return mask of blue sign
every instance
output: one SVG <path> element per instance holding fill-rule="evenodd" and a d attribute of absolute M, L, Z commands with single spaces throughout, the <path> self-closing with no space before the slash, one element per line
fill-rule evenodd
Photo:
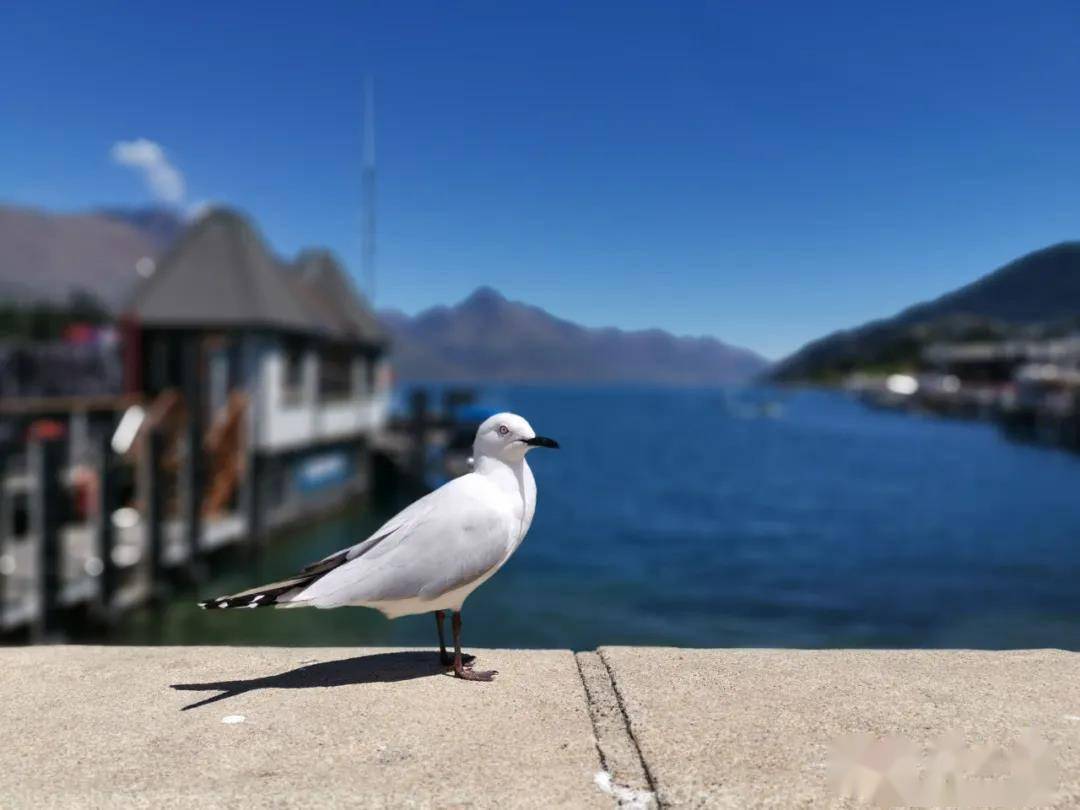
<path fill-rule="evenodd" d="M 352 464 L 349 456 L 344 450 L 319 454 L 304 460 L 297 467 L 295 478 L 297 488 L 304 492 L 312 492 L 345 482 L 352 475 Z"/>

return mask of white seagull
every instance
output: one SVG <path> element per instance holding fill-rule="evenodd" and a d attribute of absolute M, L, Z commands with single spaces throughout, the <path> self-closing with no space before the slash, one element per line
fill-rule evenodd
<path fill-rule="evenodd" d="M 431 611 L 435 614 L 440 646 L 440 661 L 460 679 L 491 681 L 496 671 L 473 671 L 471 662 L 463 663 L 460 644 L 461 608 L 468 595 L 503 566 L 524 539 L 533 519 L 536 502 L 536 484 L 525 455 L 535 447 L 559 448 L 557 441 L 537 435 L 525 419 L 513 413 L 499 413 L 480 424 L 473 446 L 474 471 L 447 483 L 411 504 L 363 541 L 309 565 L 292 578 L 200 604 L 205 609 L 363 606 L 378 609 L 390 619 Z M 447 610 L 452 612 L 454 658 L 446 652 L 442 620 Z"/>

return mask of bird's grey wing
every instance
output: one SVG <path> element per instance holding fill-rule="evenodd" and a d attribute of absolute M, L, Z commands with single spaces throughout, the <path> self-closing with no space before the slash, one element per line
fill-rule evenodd
<path fill-rule="evenodd" d="M 435 492 L 429 508 L 418 511 L 395 527 L 387 538 L 365 552 L 329 571 L 295 596 L 295 601 L 327 607 L 340 605 L 392 601 L 414 598 L 429 600 L 474 581 L 501 562 L 508 550 L 513 521 L 509 511 L 493 503 L 489 484 L 475 476 L 463 476 Z"/>
<path fill-rule="evenodd" d="M 389 520 L 363 541 L 341 550 L 307 566 L 294 576 L 277 582 L 263 585 L 226 597 L 222 597 L 199 604 L 206 608 L 260 607 L 286 606 L 306 601 L 305 592 L 334 572 L 361 559 L 374 560 L 391 551 L 409 535 L 408 527 L 421 524 L 439 504 L 461 500 L 457 492 L 472 492 L 477 489 L 476 482 L 470 483 L 467 479 L 477 477 L 467 475 L 452 481 L 416 501 Z"/>
<path fill-rule="evenodd" d="M 385 541 L 396 536 L 400 539 L 399 529 L 420 520 L 433 508 L 433 497 L 443 489 L 442 487 L 422 497 L 391 518 L 365 539 L 349 547 L 338 551 L 304 567 L 297 576 L 318 577 L 350 561 L 370 552 Z M 453 481 L 443 486 L 449 486 Z"/>

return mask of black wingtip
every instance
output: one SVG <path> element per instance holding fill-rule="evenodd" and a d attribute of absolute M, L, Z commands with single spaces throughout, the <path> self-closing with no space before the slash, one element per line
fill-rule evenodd
<path fill-rule="evenodd" d="M 229 597 L 221 597 L 197 603 L 199 607 L 206 610 L 271 607 L 277 605 L 277 597 L 297 586 L 290 584 L 281 588 L 268 590 L 261 592 Z"/>

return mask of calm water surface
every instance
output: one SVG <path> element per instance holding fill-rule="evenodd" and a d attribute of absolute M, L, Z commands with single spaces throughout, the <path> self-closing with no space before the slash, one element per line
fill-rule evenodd
<path fill-rule="evenodd" d="M 509 389 L 488 392 L 491 404 L 524 413 L 540 433 L 560 439 L 562 451 L 530 453 L 540 492 L 536 518 L 527 540 L 503 570 L 470 597 L 464 615 L 470 645 L 591 648 L 601 644 L 667 644 L 688 646 L 1080 648 L 1080 457 L 1008 442 L 990 426 L 870 411 L 838 394 L 819 392 Z M 435 633 L 429 615 L 390 622 L 365 609 L 201 612 L 188 593 L 157 613 L 138 613 L 119 630 L 114 640 L 176 643 L 431 644 Z M 291 573 L 304 564 L 364 537 L 389 515 L 367 508 L 279 537 L 257 565 L 239 558 L 219 565 L 231 572 L 209 583 L 199 596 L 214 596 Z"/>

